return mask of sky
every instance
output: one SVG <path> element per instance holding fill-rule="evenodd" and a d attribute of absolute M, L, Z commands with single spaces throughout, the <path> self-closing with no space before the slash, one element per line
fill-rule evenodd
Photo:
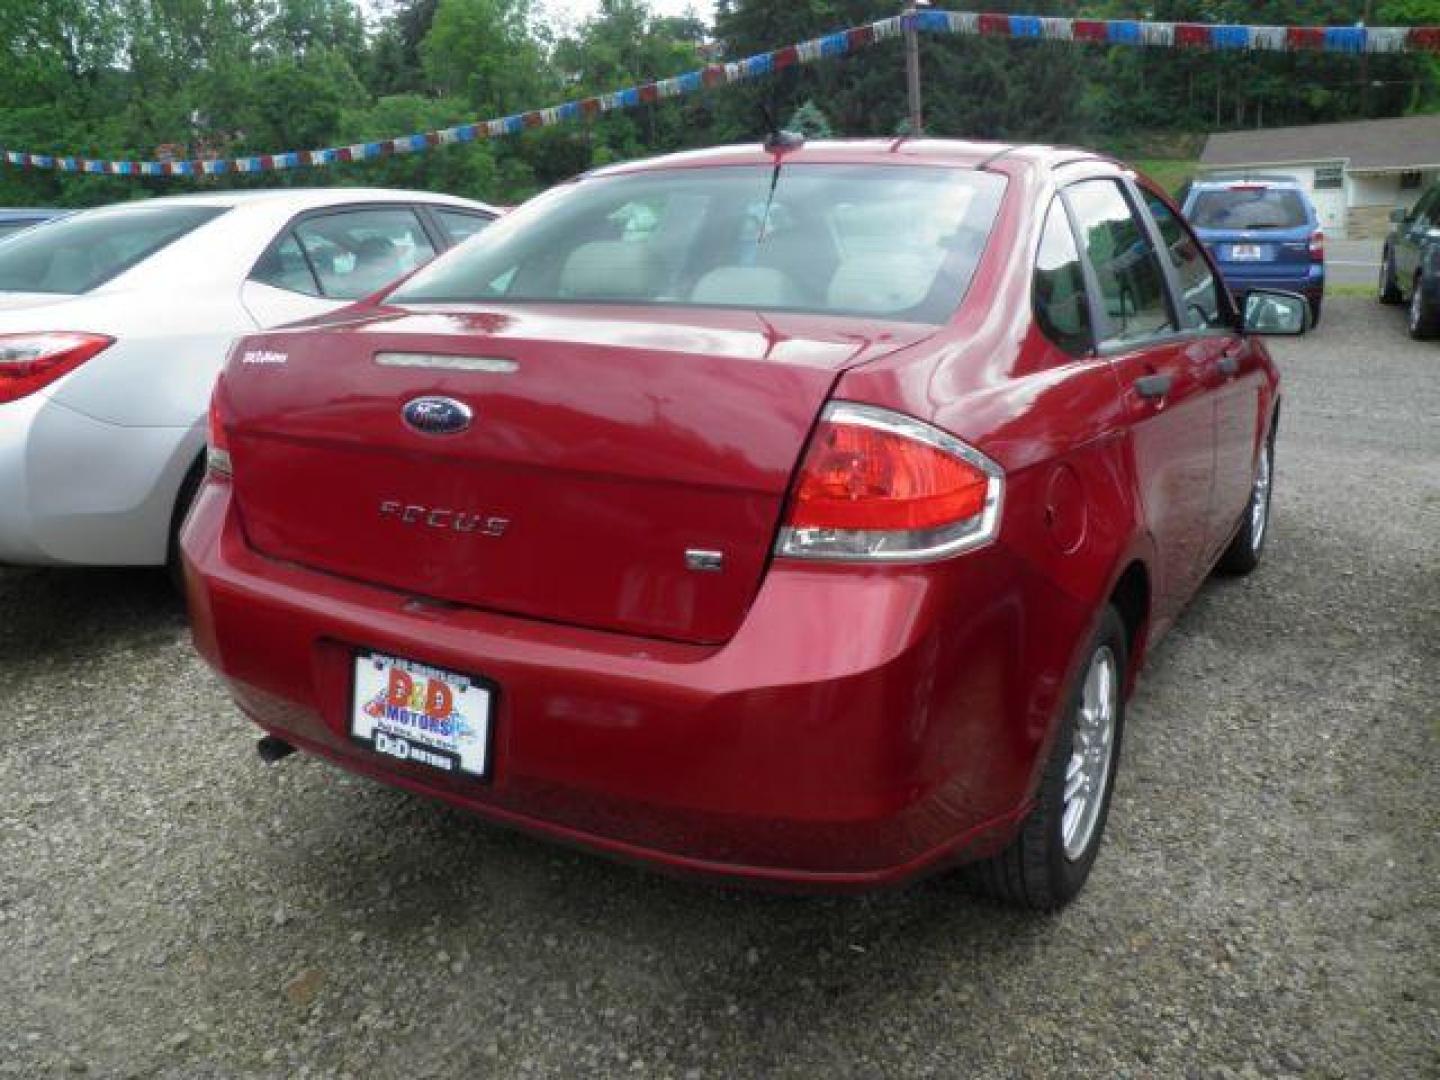
<path fill-rule="evenodd" d="M 537 0 L 536 9 L 542 9 L 551 19 L 568 27 L 574 27 L 598 11 L 600 0 Z M 708 24 L 713 22 L 715 0 L 649 0 L 649 7 L 660 15 L 682 15 L 692 12 L 701 18 Z M 369 18 L 377 18 L 391 7 L 383 0 L 359 0 L 360 6 Z"/>
<path fill-rule="evenodd" d="M 543 0 L 545 8 L 554 15 L 573 25 L 594 14 L 599 6 L 599 0 Z M 708 23 L 713 19 L 714 0 L 650 0 L 651 9 L 662 15 L 681 15 L 691 9 Z"/>

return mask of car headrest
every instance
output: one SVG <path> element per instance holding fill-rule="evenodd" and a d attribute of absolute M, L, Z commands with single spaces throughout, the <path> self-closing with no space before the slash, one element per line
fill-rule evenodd
<path fill-rule="evenodd" d="M 656 267 L 646 244 L 634 242 L 614 241 L 596 241 L 579 246 L 568 257 L 562 270 L 559 285 L 561 294 L 568 297 L 608 299 L 647 298 L 653 293 Z"/>
<path fill-rule="evenodd" d="M 373 236 L 362 239 L 356 247 L 356 255 L 358 259 L 368 262 L 391 259 L 397 256 L 396 246 L 389 240 L 383 237 Z"/>
<path fill-rule="evenodd" d="M 707 272 L 695 285 L 690 298 L 694 303 L 764 308 L 801 306 L 803 300 L 793 280 L 781 270 L 758 266 L 723 266 Z"/>
<path fill-rule="evenodd" d="M 934 251 L 873 254 L 842 261 L 831 280 L 827 295 L 828 305 L 834 309 L 870 314 L 900 313 L 920 304 L 930 292 L 946 253 L 937 247 Z"/>

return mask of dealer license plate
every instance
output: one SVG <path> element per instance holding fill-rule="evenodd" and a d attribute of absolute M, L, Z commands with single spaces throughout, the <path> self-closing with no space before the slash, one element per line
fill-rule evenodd
<path fill-rule="evenodd" d="M 1262 259 L 1263 255 L 1261 244 L 1233 244 L 1231 248 L 1231 258 L 1236 261 L 1258 261 Z"/>
<path fill-rule="evenodd" d="M 379 754 L 455 776 L 484 777 L 488 769 L 489 733 L 494 696 L 491 688 L 471 677 L 380 654 L 361 654 L 355 658 L 350 734 Z"/>

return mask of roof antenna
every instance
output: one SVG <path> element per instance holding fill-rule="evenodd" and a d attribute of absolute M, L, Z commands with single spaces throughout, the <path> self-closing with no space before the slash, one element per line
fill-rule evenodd
<path fill-rule="evenodd" d="M 800 148 L 806 141 L 801 133 L 789 130 L 781 129 L 772 111 L 765 103 L 761 102 L 758 106 L 763 121 L 765 134 L 762 145 L 766 152 L 777 154 Z"/>
<path fill-rule="evenodd" d="M 774 155 L 772 172 L 766 201 L 756 239 L 757 247 L 765 242 L 769 229 L 771 212 L 782 165 L 782 154 L 788 150 L 798 149 L 804 142 L 803 136 L 796 132 L 781 130 L 776 123 L 772 112 L 763 102 L 759 106 L 767 132 L 762 145 L 765 151 Z"/>

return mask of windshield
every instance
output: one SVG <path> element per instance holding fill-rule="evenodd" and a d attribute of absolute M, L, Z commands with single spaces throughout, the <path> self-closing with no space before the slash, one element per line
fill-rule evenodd
<path fill-rule="evenodd" d="M 0 246 L 0 291 L 32 292 L 78 295 L 100 286 L 182 236 L 224 212 L 224 207 L 170 205 L 147 207 L 129 207 L 92 211 L 49 223 L 45 227 L 15 235 Z"/>
<path fill-rule="evenodd" d="M 1195 228 L 1249 230 L 1302 228 L 1308 224 L 1308 216 L 1304 202 L 1298 193 L 1291 189 L 1270 188 L 1256 185 L 1198 192 L 1189 216 Z"/>
<path fill-rule="evenodd" d="M 1002 177 L 954 167 L 800 164 L 781 168 L 744 166 L 646 171 L 580 182 L 555 190 L 501 219 L 459 251 L 422 270 L 388 298 L 397 303 L 528 301 L 718 307 L 867 316 L 933 323 L 943 322 L 962 301 L 992 226 L 1004 188 Z"/>

